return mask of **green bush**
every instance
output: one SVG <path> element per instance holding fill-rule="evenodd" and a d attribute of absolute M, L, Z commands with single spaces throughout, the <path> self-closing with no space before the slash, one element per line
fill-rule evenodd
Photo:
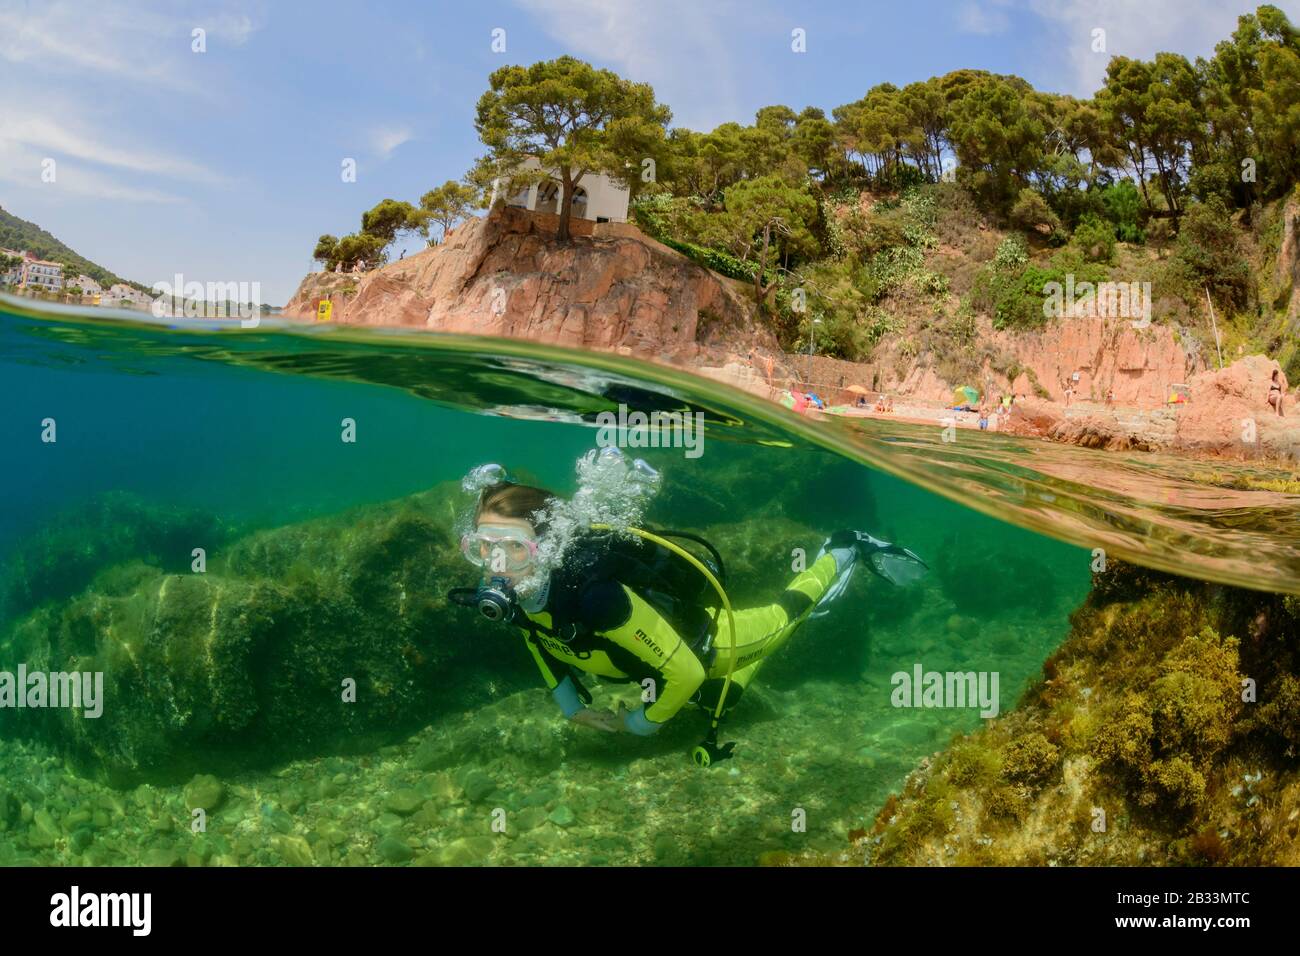
<path fill-rule="evenodd" d="M 1073 234 L 1072 242 L 1082 255 L 1084 260 L 1088 262 L 1110 263 L 1113 258 L 1116 238 L 1113 226 L 1094 215 L 1085 215 Z"/>
<path fill-rule="evenodd" d="M 1202 294 L 1201 287 L 1208 287 L 1212 296 L 1219 302 L 1238 308 L 1248 308 L 1253 297 L 1251 272 L 1228 209 L 1219 198 L 1215 197 L 1208 201 L 1191 206 L 1183 217 L 1177 242 L 1173 274 L 1181 278 L 1180 296 L 1187 302 L 1197 301 Z"/>
<path fill-rule="evenodd" d="M 757 267 L 757 263 L 745 262 L 725 251 L 665 237 L 658 240 L 665 245 L 685 255 L 697 263 L 711 270 L 732 278 L 748 282 L 753 282 Z M 776 279 L 776 274 L 770 269 L 765 272 L 765 283 Z"/>
<path fill-rule="evenodd" d="M 1046 227 L 1047 234 L 1055 233 L 1060 227 L 1060 220 L 1039 193 L 1031 188 L 1027 187 L 1022 189 L 1010 212 L 1010 219 L 1018 227 L 1026 231 L 1037 231 L 1042 227 Z"/>
<path fill-rule="evenodd" d="M 1030 264 L 1022 240 L 1014 236 L 1001 243 L 992 263 L 977 275 L 971 297 L 972 306 L 992 316 L 994 327 L 998 329 L 1035 329 L 1045 325 L 1049 317 L 1044 309 L 1048 283 L 1058 283 L 1065 288 L 1069 274 L 1073 274 L 1075 283 L 1106 281 L 1106 269 L 1087 263 L 1079 252 L 1068 247 L 1059 251 L 1047 267 Z"/>
<path fill-rule="evenodd" d="M 1125 179 L 1105 187 L 1101 192 L 1101 200 L 1106 212 L 1106 216 L 1113 227 L 1115 236 L 1121 241 L 1132 243 L 1142 243 L 1145 238 L 1140 224 L 1142 205 L 1139 191 L 1132 181 Z"/>

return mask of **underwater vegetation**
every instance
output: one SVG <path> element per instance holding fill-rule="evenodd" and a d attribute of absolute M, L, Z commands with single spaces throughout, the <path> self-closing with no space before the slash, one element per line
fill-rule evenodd
<path fill-rule="evenodd" d="M 73 757 L 84 771 L 117 784 L 162 776 L 182 780 L 197 769 L 267 763 L 290 756 L 339 749 L 373 749 L 401 731 L 421 726 L 447 706 L 468 706 L 474 697 L 455 669 L 473 657 L 476 622 L 464 621 L 468 634 L 448 640 L 445 588 L 458 560 L 442 495 L 432 492 L 406 500 L 252 534 L 209 552 L 206 573 L 175 573 L 137 560 L 102 569 L 86 589 L 65 601 L 45 604 L 0 635 L 0 657 L 35 669 L 105 672 L 104 716 L 90 721 L 65 708 L 0 711 L 0 734 L 43 738 Z M 344 680 L 356 682 L 356 703 L 344 702 Z"/>
<path fill-rule="evenodd" d="M 973 733 L 956 737 L 941 755 L 923 762 L 878 813 L 874 827 L 857 834 L 853 849 L 815 862 L 868 862 L 880 865 L 1141 865 L 1178 864 L 1297 865 L 1300 861 L 1300 683 L 1295 676 L 1300 650 L 1300 599 L 1198 582 L 1113 561 L 1072 618 L 1069 638 L 1044 664 L 1042 676 L 1016 707 Z"/>
<path fill-rule="evenodd" d="M 0 661 L 42 671 L 104 672 L 104 715 L 93 720 L 70 708 L 0 709 L 0 737 L 41 740 L 67 756 L 82 773 L 116 786 L 183 781 L 196 773 L 267 767 L 288 759 L 376 750 L 448 715 L 487 703 L 491 694 L 541 687 L 535 668 L 516 635 L 448 604 L 447 588 L 472 582 L 473 571 L 459 555 L 456 519 L 468 502 L 455 482 L 419 494 L 318 519 L 254 532 L 208 549 L 206 572 L 195 573 L 188 564 L 194 542 L 222 541 L 151 518 L 149 546 L 130 551 L 145 532 L 130 531 L 64 576 L 62 590 L 78 589 L 63 600 L 48 600 L 0 629 Z M 726 555 L 736 601 L 765 599 L 789 578 L 791 545 L 815 551 L 826 533 L 769 511 L 764 521 L 710 526 L 706 533 Z M 42 532 L 19 548 L 53 573 L 72 536 Z M 665 491 L 680 507 L 689 495 L 686 469 L 668 469 Z M 768 481 L 797 481 L 798 464 L 771 468 Z M 355 682 L 355 700 L 345 699 L 345 681 Z M 676 527 L 695 528 L 672 514 Z"/>
<path fill-rule="evenodd" d="M 67 598 L 85 588 L 97 572 L 110 565 L 129 560 L 140 560 L 170 572 L 188 570 L 195 541 L 214 547 L 227 541 L 235 529 L 222 519 L 195 509 L 153 504 L 126 492 L 107 492 L 61 511 L 18 545 L 0 566 L 0 622 L 27 613 L 40 603 Z"/>

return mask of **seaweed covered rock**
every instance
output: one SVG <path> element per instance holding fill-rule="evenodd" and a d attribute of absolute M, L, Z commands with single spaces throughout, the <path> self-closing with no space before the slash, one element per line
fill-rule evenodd
<path fill-rule="evenodd" d="M 339 516 L 257 533 L 208 554 L 207 573 L 174 573 L 137 561 L 101 571 L 88 589 L 63 603 L 48 602 L 0 635 L 0 661 L 46 672 L 104 672 L 103 714 L 92 719 L 70 708 L 0 709 L 0 734 L 43 738 L 65 749 L 84 768 L 119 784 L 159 775 L 182 780 L 201 770 L 240 767 L 321 752 L 356 752 L 373 748 L 444 713 L 483 700 L 488 679 L 521 686 L 534 678 L 525 654 L 496 653 L 510 646 L 501 631 L 447 604 L 446 590 L 467 577 L 453 537 L 445 493 L 433 492 Z"/>
<path fill-rule="evenodd" d="M 1072 621 L 1071 636 L 1045 664 L 1043 677 L 1016 709 L 955 740 L 946 752 L 920 766 L 878 815 L 875 828 L 858 844 L 859 856 L 880 864 L 1196 864 L 1295 865 L 1300 862 L 1300 769 L 1296 764 L 1300 706 L 1300 603 L 1296 599 L 1193 581 L 1112 562 Z"/>
<path fill-rule="evenodd" d="M 100 570 L 124 561 L 140 559 L 170 572 L 188 569 L 193 547 L 216 548 L 231 538 L 233 527 L 216 517 L 193 509 L 152 504 L 126 492 L 110 492 L 87 500 L 62 512 L 7 555 L 0 570 L 0 622 L 26 613 L 42 602 L 65 599 L 83 590 Z"/>

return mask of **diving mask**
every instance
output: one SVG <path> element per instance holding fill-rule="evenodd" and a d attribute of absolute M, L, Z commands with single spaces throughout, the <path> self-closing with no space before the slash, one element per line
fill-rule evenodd
<path fill-rule="evenodd" d="M 462 553 L 471 564 L 495 573 L 524 570 L 536 560 L 539 544 L 520 528 L 486 524 L 482 524 L 474 532 L 464 535 L 461 540 Z"/>

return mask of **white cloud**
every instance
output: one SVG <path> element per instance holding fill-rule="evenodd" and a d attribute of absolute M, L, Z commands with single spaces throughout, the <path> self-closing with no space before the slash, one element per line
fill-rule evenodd
<path fill-rule="evenodd" d="M 533 14 L 543 29 L 573 55 L 612 65 L 616 71 L 634 81 L 651 83 L 659 100 L 673 107 L 675 125 L 709 130 L 719 123 L 737 118 L 736 69 L 729 52 L 729 35 L 754 18 L 753 4 L 742 6 L 733 0 L 717 0 L 705 3 L 694 0 L 661 0 L 653 4 L 642 0 L 515 0 L 518 6 Z"/>
<path fill-rule="evenodd" d="M 141 188 L 122 183 L 82 163 L 57 160 L 54 169 L 54 182 L 42 181 L 43 163 L 47 156 L 0 136 L 0 181 L 31 191 L 39 191 L 46 196 L 148 203 L 179 203 L 181 198 L 158 190 Z"/>
<path fill-rule="evenodd" d="M 1060 91 L 1091 97 L 1104 82 L 1107 62 L 1116 55 L 1147 59 L 1162 51 L 1177 51 L 1193 61 L 1196 56 L 1212 56 L 1214 45 L 1234 32 L 1238 15 L 1255 11 L 1258 3 L 1251 0 L 1083 0 L 1065 4 L 1050 0 L 1028 0 L 1027 7 L 1043 20 L 1055 26 L 1057 48 L 1069 65 L 1069 88 Z M 1295 21 L 1300 13 L 1300 0 L 1273 0 Z M 1093 29 L 1105 29 L 1106 52 L 1093 52 Z"/>
<path fill-rule="evenodd" d="M 958 25 L 963 32 L 981 35 L 992 35 L 1004 32 L 1010 23 L 1004 11 L 995 7 L 1006 5 L 999 3 L 977 2 L 977 0 L 969 0 L 963 3 L 958 13 Z"/>
<path fill-rule="evenodd" d="M 129 6 L 113 0 L 96 0 L 92 3 L 56 2 L 13 4 L 0 10 L 0 59 L 57 75 L 102 74 L 143 85 L 156 85 L 196 93 L 204 89 L 192 77 L 187 58 L 196 55 L 190 50 L 191 30 L 200 25 L 213 37 L 233 46 L 243 45 L 258 27 L 246 13 L 221 12 L 215 15 L 176 13 L 162 14 L 138 4 Z"/>
<path fill-rule="evenodd" d="M 140 146 L 120 146 L 83 131 L 85 126 L 70 110 L 57 110 L 58 119 L 51 118 L 47 102 L 42 112 L 21 112 L 19 107 L 9 106 L 0 117 L 0 140 L 23 144 L 41 151 L 46 155 L 77 158 L 92 163 L 114 167 L 138 173 L 209 184 L 222 184 L 226 178 L 202 166 L 164 153 L 149 151 Z"/>
<path fill-rule="evenodd" d="M 370 134 L 370 147 L 373 153 L 382 159 L 387 160 L 397 148 L 413 138 L 412 130 L 406 126 L 381 126 L 372 130 Z"/>
<path fill-rule="evenodd" d="M 234 46 L 243 46 L 257 28 L 252 19 L 244 14 L 234 14 L 224 13 L 216 16 L 212 26 L 207 27 L 209 34 L 217 37 Z"/>

